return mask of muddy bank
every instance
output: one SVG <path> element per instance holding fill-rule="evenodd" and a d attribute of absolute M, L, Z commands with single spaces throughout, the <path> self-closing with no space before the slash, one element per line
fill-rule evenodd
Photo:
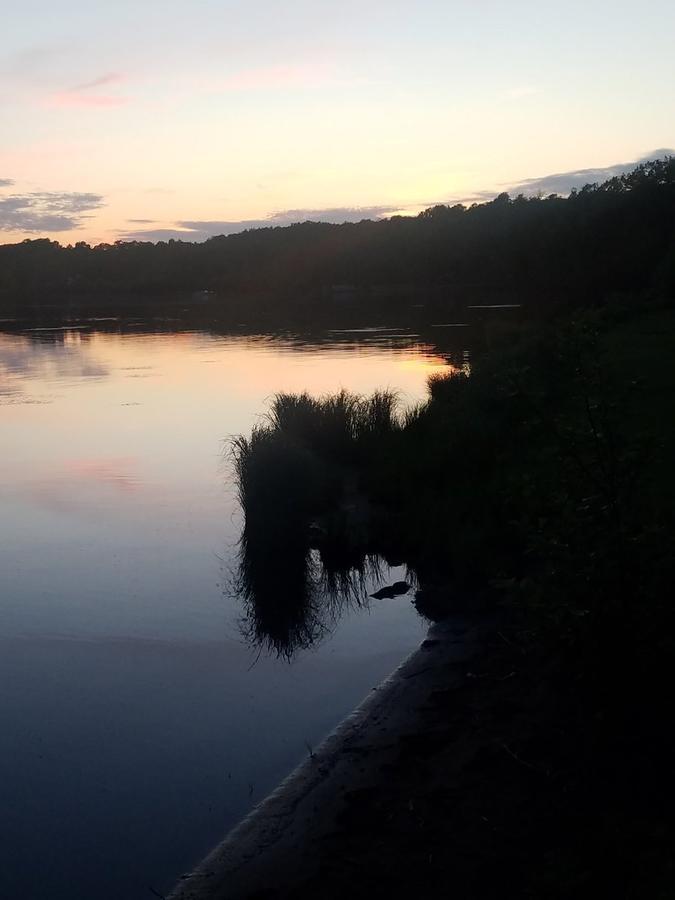
<path fill-rule="evenodd" d="M 524 633 L 503 618 L 491 621 L 466 618 L 433 628 L 421 648 L 367 698 L 365 702 L 170 895 L 170 900 L 322 900 L 454 896 L 461 900 L 567 900 L 571 897 L 610 897 L 640 900 L 672 896 L 674 828 L 670 741 L 645 741 L 645 733 L 601 716 L 592 694 L 548 652 L 538 651 Z"/>
<path fill-rule="evenodd" d="M 435 691 L 448 689 L 465 677 L 468 663 L 480 649 L 495 625 L 482 619 L 457 616 L 447 623 L 431 627 L 427 639 L 398 669 L 374 690 L 363 702 L 270 796 L 257 806 L 193 872 L 183 878 L 169 896 L 169 900 L 220 900 L 261 896 L 295 896 L 302 884 L 319 876 L 323 865 L 323 851 L 355 798 L 386 789 L 387 767 L 394 764 L 403 743 L 436 727 L 429 721 L 425 705 Z"/>

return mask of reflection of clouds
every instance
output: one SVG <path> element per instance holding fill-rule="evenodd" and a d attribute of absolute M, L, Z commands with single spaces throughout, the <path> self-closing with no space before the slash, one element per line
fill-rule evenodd
<path fill-rule="evenodd" d="M 26 405 L 48 405 L 52 403 L 54 398 L 50 396 L 27 396 L 18 390 L 12 390 L 11 386 L 5 385 L 0 381 L 0 405 L 6 406 L 14 404 L 23 406 Z"/>
<path fill-rule="evenodd" d="M 21 489 L 21 493 L 27 493 L 38 506 L 60 512 L 77 511 L 78 515 L 90 507 L 98 517 L 103 504 L 109 507 L 111 500 L 114 504 L 124 498 L 131 498 L 146 491 L 148 487 L 139 474 L 139 460 L 133 457 L 115 457 L 98 456 L 65 460 L 56 467 L 43 472 L 39 477 L 30 479 Z"/>
<path fill-rule="evenodd" d="M 28 384 L 40 384 L 83 379 L 101 379 L 109 374 L 107 368 L 91 356 L 86 347 L 76 340 L 68 340 L 66 335 L 63 342 L 55 343 L 38 342 L 19 335 L 0 334 L 0 394 L 5 398 L 15 398 L 22 397 Z"/>
<path fill-rule="evenodd" d="M 137 493 L 142 487 L 142 483 L 136 471 L 138 462 L 135 458 L 128 457 L 118 458 L 95 457 L 91 458 L 69 460 L 64 463 L 64 472 L 83 482 L 103 485 L 123 493 Z"/>

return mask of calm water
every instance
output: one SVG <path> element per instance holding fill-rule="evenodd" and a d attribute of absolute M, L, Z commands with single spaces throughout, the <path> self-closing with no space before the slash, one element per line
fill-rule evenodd
<path fill-rule="evenodd" d="M 0 334 L 0 715 L 0 897 L 25 900 L 151 899 L 151 888 L 162 893 L 319 741 L 420 639 L 426 627 L 405 596 L 346 611 L 320 644 L 287 662 L 261 653 L 242 638 L 242 608 L 232 588 L 240 519 L 222 441 L 232 434 L 248 431 L 275 390 L 308 390 L 317 394 L 344 386 L 362 392 L 390 385 L 412 401 L 423 395 L 426 376 L 446 365 L 444 358 L 414 336 L 392 331 L 333 332 L 314 342 L 291 338 L 220 336 L 203 333 L 107 333 L 78 329 Z M 396 569 L 383 572 L 384 583 L 404 576 Z"/>

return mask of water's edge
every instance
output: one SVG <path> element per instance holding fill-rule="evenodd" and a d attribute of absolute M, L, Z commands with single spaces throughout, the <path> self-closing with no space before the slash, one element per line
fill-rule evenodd
<path fill-rule="evenodd" d="M 396 751 L 398 738 L 403 734 L 415 732 L 421 706 L 437 685 L 447 687 L 449 667 L 472 658 L 483 643 L 486 621 L 457 616 L 447 622 L 432 626 L 426 639 L 399 667 L 374 689 L 272 793 L 252 810 L 192 872 L 183 876 L 166 900 L 232 900 L 266 889 L 286 889 L 299 879 L 311 874 L 316 858 L 311 847 L 333 828 L 348 793 L 358 789 L 383 786 L 383 769 Z"/>

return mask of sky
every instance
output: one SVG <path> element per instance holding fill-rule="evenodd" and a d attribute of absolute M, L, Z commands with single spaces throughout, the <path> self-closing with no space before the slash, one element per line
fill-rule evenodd
<path fill-rule="evenodd" d="M 635 160 L 666 154 L 675 144 L 675 2 L 656 0 L 642 10 L 632 2 L 519 0 L 343 0 L 339 3 L 316 0 L 160 0 L 118 0 L 113 6 L 82 0 L 26 0 L 3 12 L 0 48 L 0 244 L 44 236 L 64 243 L 181 237 L 194 240 L 264 224 L 280 224 L 307 219 L 345 221 L 416 212 L 430 204 L 487 199 L 501 191 L 560 191 L 630 167 Z"/>

